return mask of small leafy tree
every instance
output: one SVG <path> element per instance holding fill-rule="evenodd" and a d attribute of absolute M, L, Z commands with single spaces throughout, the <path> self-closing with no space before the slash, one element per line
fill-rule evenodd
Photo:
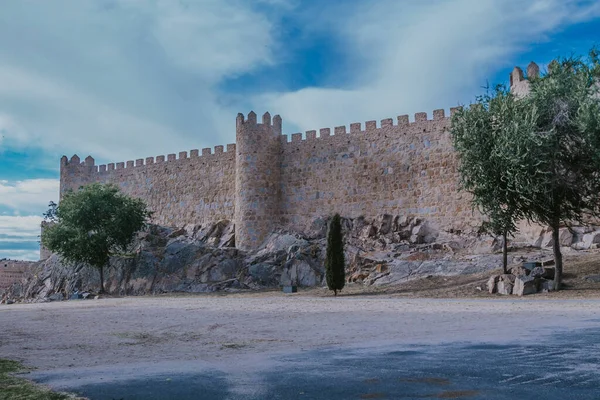
<path fill-rule="evenodd" d="M 345 284 L 345 264 L 342 233 L 341 228 L 341 220 L 340 215 L 336 213 L 330 222 L 328 234 L 325 265 L 326 269 L 326 280 L 329 289 L 334 291 L 334 295 L 337 296 L 337 292 L 342 290 Z"/>
<path fill-rule="evenodd" d="M 104 292 L 104 277 L 103 272 L 109 261 L 109 257 L 119 251 L 125 251 L 132 241 L 136 232 L 144 228 L 150 213 L 142 200 L 129 197 L 120 192 L 115 185 L 94 183 L 83 187 L 79 191 L 66 193 L 58 206 L 52 213 L 52 206 L 48 213 L 55 216 L 55 224 L 49 226 L 42 232 L 42 244 L 51 251 L 58 254 L 66 261 L 77 263 L 86 263 L 99 269 L 100 275 L 100 293 Z"/>
<path fill-rule="evenodd" d="M 495 90 L 477 98 L 477 103 L 469 108 L 461 109 L 453 115 L 451 129 L 453 144 L 458 153 L 460 160 L 459 168 L 462 188 L 472 194 L 472 205 L 488 218 L 482 225 L 482 230 L 495 236 L 503 236 L 503 271 L 507 273 L 508 236 L 512 236 L 517 229 L 516 222 L 523 216 L 519 207 L 520 195 L 513 187 L 506 164 L 507 139 L 528 125 L 522 120 L 525 116 L 522 103 L 516 102 L 514 96 L 504 86 L 498 85 Z"/>

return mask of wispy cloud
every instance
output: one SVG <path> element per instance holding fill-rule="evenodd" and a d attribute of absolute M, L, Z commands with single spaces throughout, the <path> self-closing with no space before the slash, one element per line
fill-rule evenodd
<path fill-rule="evenodd" d="M 161 0 L 68 1 L 58 0 L 53 2 L 10 2 L 3 4 L 0 23 L 0 126 L 5 144 L 15 147 L 41 146 L 52 152 L 77 153 L 83 156 L 91 154 L 101 161 L 115 161 L 219 144 L 233 141 L 235 109 L 221 103 L 216 86 L 222 80 L 274 62 L 274 22 L 257 8 L 286 8 L 288 1 L 252 2 L 237 0 L 177 1 Z"/>
<path fill-rule="evenodd" d="M 57 201 L 59 182 L 55 179 L 30 179 L 32 180 L 14 181 L 0 180 L 0 209 L 5 211 L 0 217 L 0 258 L 25 259 L 35 260 L 39 258 L 39 244 L 40 226 L 42 219 L 42 211 L 46 210 L 49 201 Z"/>
<path fill-rule="evenodd" d="M 46 210 L 48 203 L 51 201 L 58 202 L 59 181 L 55 179 L 29 179 L 31 180 L 14 181 L 0 180 L 0 208 L 9 209 L 9 211 L 18 211 L 21 213 L 29 213 L 38 212 L 41 210 Z"/>
<path fill-rule="evenodd" d="M 34 260 L 39 258 L 39 250 L 38 237 L 40 233 L 41 216 L 10 216 L 0 215 L 0 238 L 9 239 L 0 241 L 0 258 L 25 259 Z"/>
<path fill-rule="evenodd" d="M 424 111 L 429 112 L 437 108 L 448 108 L 474 99 L 474 94 L 480 93 L 487 78 L 499 69 L 509 67 L 514 55 L 546 39 L 551 34 L 572 24 L 600 17 L 600 3 L 596 1 L 543 0 L 524 2 L 517 0 L 502 0 L 409 1 L 383 0 L 354 3 L 354 8 L 334 4 L 324 5 L 318 17 L 311 21 L 319 29 L 331 29 L 331 34 L 338 35 L 339 41 L 353 57 L 348 67 L 353 77 L 351 84 L 334 88 L 310 87 L 295 91 L 262 94 L 254 98 L 254 108 L 276 110 L 284 116 L 284 121 L 303 130 Z"/>

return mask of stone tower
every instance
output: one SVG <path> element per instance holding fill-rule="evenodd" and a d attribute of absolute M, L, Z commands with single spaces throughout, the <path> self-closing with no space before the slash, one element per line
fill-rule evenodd
<path fill-rule="evenodd" d="M 272 122 L 269 112 L 265 113 L 262 118 L 262 123 L 257 123 L 257 117 L 254 112 L 250 112 L 246 121 L 243 114 L 238 114 L 236 121 L 236 148 L 235 213 L 236 247 L 243 250 L 256 249 L 274 228 L 279 220 L 281 191 L 280 184 L 280 162 L 281 152 L 280 147 L 282 127 L 281 116 L 275 115 Z"/>
<path fill-rule="evenodd" d="M 84 162 L 81 162 L 79 157 L 77 155 L 73 155 L 69 161 L 66 156 L 63 156 L 60 161 L 60 185 L 59 194 L 61 199 L 67 189 L 77 190 L 80 187 L 93 182 L 93 176 L 96 171 L 97 173 L 97 166 L 95 166 L 95 160 L 90 156 L 85 158 Z"/>

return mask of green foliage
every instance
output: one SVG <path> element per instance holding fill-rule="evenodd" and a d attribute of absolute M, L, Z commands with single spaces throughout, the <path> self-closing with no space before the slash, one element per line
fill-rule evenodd
<path fill-rule="evenodd" d="M 342 233 L 341 228 L 341 219 L 339 214 L 335 214 L 330 223 L 328 234 L 325 265 L 326 269 L 326 280 L 329 289 L 334 291 L 337 296 L 337 292 L 342 290 L 345 284 L 345 264 Z"/>
<path fill-rule="evenodd" d="M 518 160 L 530 170 L 531 180 L 529 185 L 522 184 L 523 195 L 528 201 L 525 208 L 528 219 L 548 225 L 552 228 L 553 232 L 556 269 L 554 288 L 559 290 L 562 274 L 562 255 L 560 249 L 558 230 L 562 224 L 569 226 L 574 222 L 585 224 L 592 217 L 600 217 L 600 62 L 597 51 L 593 49 L 588 60 L 574 57 L 559 60 L 552 63 L 547 74 L 531 82 L 531 93 L 525 100 L 535 121 L 535 127 L 522 141 L 530 144 L 531 156 L 536 162 L 529 159 Z"/>
<path fill-rule="evenodd" d="M 473 195 L 472 205 L 488 218 L 482 225 L 482 230 L 496 236 L 503 235 L 504 270 L 507 271 L 506 239 L 517 230 L 516 222 L 524 216 L 520 207 L 521 194 L 510 174 L 514 172 L 507 164 L 507 154 L 512 151 L 513 138 L 521 136 L 523 130 L 532 129 L 533 125 L 524 103 L 517 100 L 504 86 L 498 85 L 492 93 L 488 92 L 484 95 L 477 98 L 478 102 L 475 106 L 463 109 L 453 115 L 451 133 L 454 146 L 460 157 L 459 171 L 461 178 L 461 187 Z"/>
<path fill-rule="evenodd" d="M 56 222 L 57 218 L 56 214 L 58 206 L 55 202 L 51 201 L 48 205 L 48 211 L 44 213 L 43 212 L 44 221 L 49 222 Z"/>
<path fill-rule="evenodd" d="M 559 289 L 562 271 L 562 256 L 558 239 L 558 230 L 562 224 L 586 223 L 589 217 L 600 217 L 600 85 L 600 63 L 597 50 L 593 49 L 588 60 L 572 57 L 552 62 L 547 74 L 530 79 L 530 94 L 519 99 L 500 86 L 493 95 L 481 97 L 481 105 L 457 113 L 453 120 L 452 132 L 455 145 L 460 155 L 462 186 L 474 195 L 474 202 L 490 219 L 490 230 L 511 232 L 517 217 L 550 226 L 553 230 L 556 267 L 554 289 Z"/>
<path fill-rule="evenodd" d="M 568 223 L 574 221 L 584 223 L 586 216 L 599 216 L 600 207 L 600 94 L 597 82 L 600 77 L 600 63 L 593 50 L 588 63 L 579 58 L 568 58 L 552 63 L 548 74 L 531 82 L 531 92 L 526 101 L 535 119 L 535 130 L 530 131 L 526 142 L 531 143 L 532 156 L 537 159 L 536 164 L 529 162 L 532 178 L 530 185 L 523 188 L 530 201 L 528 205 L 529 218 L 554 227 L 560 222 Z"/>
<path fill-rule="evenodd" d="M 0 359 L 0 400 L 12 400 L 16 399 L 27 400 L 62 400 L 75 399 L 75 397 L 68 394 L 53 392 L 43 387 L 36 385 L 25 379 L 12 376 L 12 374 L 25 371 L 22 365 L 12 360 Z"/>
<path fill-rule="evenodd" d="M 55 211 L 56 223 L 45 228 L 42 234 L 42 243 L 44 247 L 58 254 L 66 261 L 76 263 L 85 263 L 100 269 L 101 277 L 101 290 L 103 290 L 103 283 L 102 268 L 108 264 L 110 256 L 118 252 L 124 252 L 133 240 L 135 233 L 144 228 L 147 219 L 150 215 L 143 201 L 122 194 L 116 186 L 95 183 L 82 187 L 79 191 L 66 193 Z"/>

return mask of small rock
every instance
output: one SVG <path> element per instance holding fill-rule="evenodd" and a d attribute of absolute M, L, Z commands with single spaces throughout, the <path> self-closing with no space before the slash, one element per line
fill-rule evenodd
<path fill-rule="evenodd" d="M 489 293 L 492 294 L 496 292 L 496 285 L 499 280 L 500 275 L 495 275 L 490 277 L 487 283 L 487 288 Z"/>
<path fill-rule="evenodd" d="M 504 295 L 508 295 L 512 294 L 513 290 L 513 284 L 507 281 L 499 281 L 496 286 L 497 286 L 497 293 L 500 294 Z"/>
<path fill-rule="evenodd" d="M 548 280 L 542 279 L 539 286 L 541 292 L 545 293 L 549 292 L 554 291 L 554 281 L 552 280 Z"/>
<path fill-rule="evenodd" d="M 539 267 L 539 266 L 532 269 L 530 275 L 531 276 L 535 278 L 539 278 L 543 277 L 545 273 L 545 269 L 543 267 Z"/>
<path fill-rule="evenodd" d="M 509 269 L 510 273 L 515 276 L 526 276 L 529 274 L 529 270 L 525 268 L 522 266 L 516 266 Z"/>
<path fill-rule="evenodd" d="M 500 274 L 499 281 L 509 282 L 508 283 L 514 284 L 516 277 L 515 275 L 509 274 L 502 274 L 501 276 Z"/>
<path fill-rule="evenodd" d="M 532 276 L 520 276 L 516 278 L 514 287 L 513 294 L 520 296 L 536 293 L 537 292 L 535 282 L 535 278 Z"/>
<path fill-rule="evenodd" d="M 589 282 L 596 283 L 600 283 L 600 275 L 592 275 L 584 277 L 584 281 L 585 280 Z"/>

